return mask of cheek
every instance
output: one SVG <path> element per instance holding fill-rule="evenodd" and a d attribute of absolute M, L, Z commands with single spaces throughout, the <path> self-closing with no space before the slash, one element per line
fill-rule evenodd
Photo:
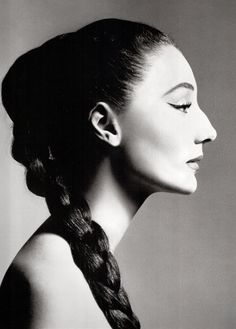
<path fill-rule="evenodd" d="M 177 127 L 176 123 L 166 117 L 163 121 L 163 116 L 159 116 L 155 115 L 145 116 L 137 122 L 132 121 L 124 136 L 124 145 L 127 154 L 130 154 L 135 163 L 152 163 L 155 167 L 158 163 L 158 160 L 163 161 L 164 159 L 176 162 L 183 155 L 184 147 L 184 142 L 182 139 L 183 131 L 181 134 L 181 127 Z"/>
<path fill-rule="evenodd" d="M 163 124 L 157 123 L 156 125 L 154 121 L 143 121 L 130 129 L 128 134 L 126 137 L 123 148 L 129 167 L 139 174 L 150 178 L 150 180 L 160 178 L 165 173 L 167 176 L 171 167 L 177 165 L 181 156 L 181 150 L 179 140 L 175 137 L 175 133 L 171 127 L 167 127 Z"/>
<path fill-rule="evenodd" d="M 173 191 L 183 193 L 192 193 L 187 191 L 188 190 L 194 188 L 196 184 L 195 179 L 191 173 L 189 173 L 185 163 L 186 159 L 187 149 L 186 140 L 185 140 L 182 127 L 177 127 L 176 122 L 166 120 L 163 122 L 160 117 L 159 120 L 144 120 L 130 127 L 125 139 L 123 146 L 123 154 L 127 164 L 126 168 L 128 168 L 127 173 L 131 173 L 136 178 L 138 178 L 138 183 L 145 182 L 150 186 L 154 187 L 153 191 Z M 191 184 L 188 188 L 187 184 Z"/>

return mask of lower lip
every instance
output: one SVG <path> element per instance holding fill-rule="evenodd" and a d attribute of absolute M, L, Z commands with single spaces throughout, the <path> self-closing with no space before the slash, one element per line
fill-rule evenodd
<path fill-rule="evenodd" d="M 196 162 L 188 162 L 187 164 L 192 170 L 197 171 L 199 170 L 199 164 Z"/>

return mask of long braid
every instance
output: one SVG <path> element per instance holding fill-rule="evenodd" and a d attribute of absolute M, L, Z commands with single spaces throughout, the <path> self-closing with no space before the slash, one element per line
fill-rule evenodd
<path fill-rule="evenodd" d="M 118 265 L 116 260 L 109 248 L 109 241 L 104 231 L 101 226 L 92 220 L 88 204 L 85 200 L 81 198 L 75 201 L 66 186 L 61 175 L 55 175 L 52 170 L 54 160 L 44 161 L 36 157 L 29 165 L 27 175 L 35 176 L 44 174 L 44 179 L 46 179 L 46 199 L 49 210 L 52 216 L 58 223 L 70 246 L 74 262 L 79 267 L 88 283 L 90 288 L 97 303 L 103 312 L 112 328 L 116 329 L 133 328 L 140 328 L 140 324 L 131 307 L 127 294 L 121 284 L 120 273 Z M 40 177 L 41 182 L 43 177 Z"/>
<path fill-rule="evenodd" d="M 173 41 L 160 31 L 144 24 L 114 19 L 104 19 L 90 24 L 77 31 L 56 37 L 20 57 L 10 69 L 2 83 L 2 98 L 4 106 L 14 123 L 13 135 L 14 139 L 12 150 L 13 157 L 27 168 L 26 181 L 29 189 L 37 195 L 44 196 L 53 219 L 56 220 L 70 246 L 75 264 L 79 267 L 87 281 L 96 301 L 106 317 L 112 328 L 122 329 L 126 328 L 140 328 L 139 322 L 132 310 L 126 293 L 121 284 L 120 273 L 117 263 L 109 248 L 108 238 L 102 228 L 92 220 L 88 205 L 79 195 L 79 191 L 73 180 L 78 179 L 81 190 L 87 186 L 95 173 L 98 165 L 105 155 L 110 155 L 110 147 L 96 136 L 88 120 L 90 111 L 101 101 L 106 102 L 118 114 L 125 111 L 134 87 L 143 77 L 147 64 L 147 55 L 166 45 L 173 45 Z"/>

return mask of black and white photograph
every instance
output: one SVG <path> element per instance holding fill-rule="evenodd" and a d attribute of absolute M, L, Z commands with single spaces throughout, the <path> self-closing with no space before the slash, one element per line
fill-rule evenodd
<path fill-rule="evenodd" d="M 236 81 L 236 2 L 232 0 L 66 0 L 7 0 L 0 3 L 0 213 L 0 329 L 236 329 Z"/>

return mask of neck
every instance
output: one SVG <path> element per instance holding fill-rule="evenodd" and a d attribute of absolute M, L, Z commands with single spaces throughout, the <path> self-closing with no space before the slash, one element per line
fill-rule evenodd
<path fill-rule="evenodd" d="M 141 200 L 136 198 L 124 188 L 124 185 L 128 185 L 128 183 L 124 184 L 126 182 L 121 183 L 119 179 L 113 172 L 109 160 L 105 159 L 101 164 L 95 176 L 85 192 L 84 191 L 84 196 L 90 207 L 93 221 L 97 222 L 103 229 L 108 237 L 110 248 L 113 251 L 121 240 L 131 222 L 133 217 L 144 200 Z"/>

